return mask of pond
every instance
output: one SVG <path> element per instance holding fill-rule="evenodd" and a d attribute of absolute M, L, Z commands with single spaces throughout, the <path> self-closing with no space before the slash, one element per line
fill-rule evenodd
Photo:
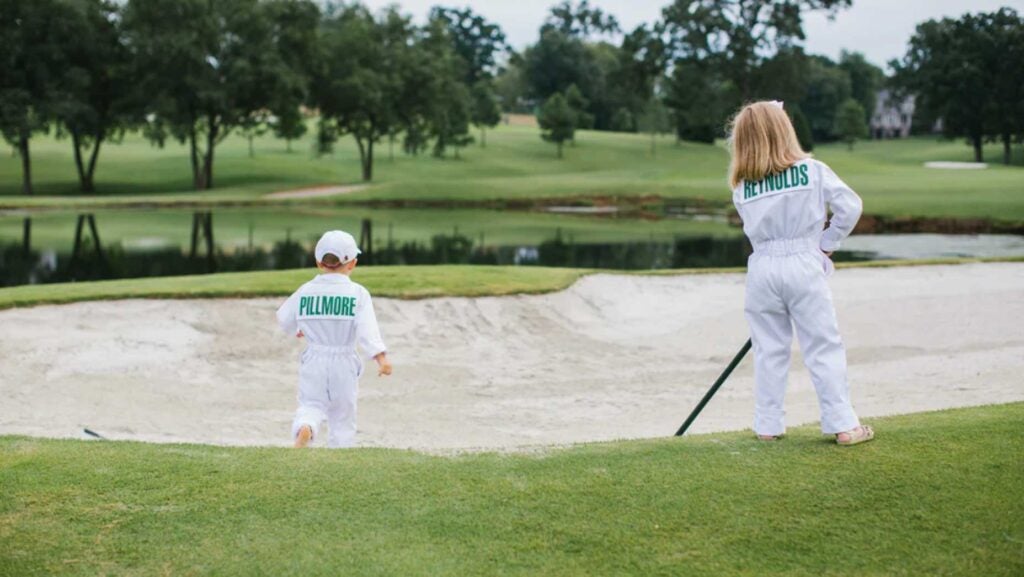
<path fill-rule="evenodd" d="M 364 251 L 361 264 L 484 264 L 622 269 L 650 269 L 743 266 L 751 250 L 739 227 L 720 214 L 669 213 L 658 215 L 621 214 L 610 211 L 505 211 L 477 209 L 384 209 L 328 205 L 261 208 L 218 208 L 211 212 L 183 209 L 94 211 L 89 213 L 50 211 L 0 213 L 0 286 L 39 283 L 252 270 L 283 269 L 313 266 L 311 250 L 321 232 L 338 227 L 355 235 Z M 892 234 L 853 236 L 835 256 L 836 261 L 910 258 L 1024 256 L 1024 237 L 1012 235 L 978 235 Z"/>

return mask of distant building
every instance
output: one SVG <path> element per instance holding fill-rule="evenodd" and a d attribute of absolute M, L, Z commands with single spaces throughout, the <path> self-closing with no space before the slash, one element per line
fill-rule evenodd
<path fill-rule="evenodd" d="M 877 93 L 875 108 L 870 121 L 871 137 L 877 139 L 900 138 L 910 137 L 912 121 L 915 109 L 915 97 L 911 95 L 901 100 L 896 99 L 889 90 L 881 90 Z"/>

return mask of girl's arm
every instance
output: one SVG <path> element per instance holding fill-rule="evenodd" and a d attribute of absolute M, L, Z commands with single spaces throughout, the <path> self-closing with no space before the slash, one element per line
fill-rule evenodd
<path fill-rule="evenodd" d="M 829 227 L 823 233 L 820 244 L 821 251 L 830 253 L 838 249 L 842 240 L 852 232 L 862 213 L 862 199 L 826 165 L 818 162 L 820 169 L 821 186 L 824 199 L 832 212 Z"/>

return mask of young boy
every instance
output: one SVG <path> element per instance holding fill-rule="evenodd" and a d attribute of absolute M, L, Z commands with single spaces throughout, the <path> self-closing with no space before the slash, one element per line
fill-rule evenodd
<path fill-rule="evenodd" d="M 386 348 L 381 338 L 370 295 L 366 289 L 349 278 L 356 265 L 360 252 L 352 235 L 341 231 L 329 231 L 316 243 L 315 254 L 319 275 L 299 288 L 277 311 L 277 319 L 284 332 L 307 338 L 307 346 L 301 357 L 297 411 L 291 428 L 296 448 L 306 447 L 312 442 L 323 421 L 327 419 L 329 430 L 327 445 L 333 448 L 350 447 L 355 445 L 358 380 L 363 370 L 363 363 L 356 351 L 357 344 L 366 358 L 377 361 L 379 375 L 391 375 L 392 367 L 386 356 Z"/>

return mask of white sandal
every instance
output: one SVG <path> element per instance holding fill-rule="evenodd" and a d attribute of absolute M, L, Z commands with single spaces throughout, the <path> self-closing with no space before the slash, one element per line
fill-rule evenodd
<path fill-rule="evenodd" d="M 874 431 L 869 425 L 862 425 L 854 429 L 836 434 L 836 444 L 843 446 L 850 446 L 870 441 L 874 438 Z M 847 440 L 842 440 L 839 435 L 847 435 Z"/>

